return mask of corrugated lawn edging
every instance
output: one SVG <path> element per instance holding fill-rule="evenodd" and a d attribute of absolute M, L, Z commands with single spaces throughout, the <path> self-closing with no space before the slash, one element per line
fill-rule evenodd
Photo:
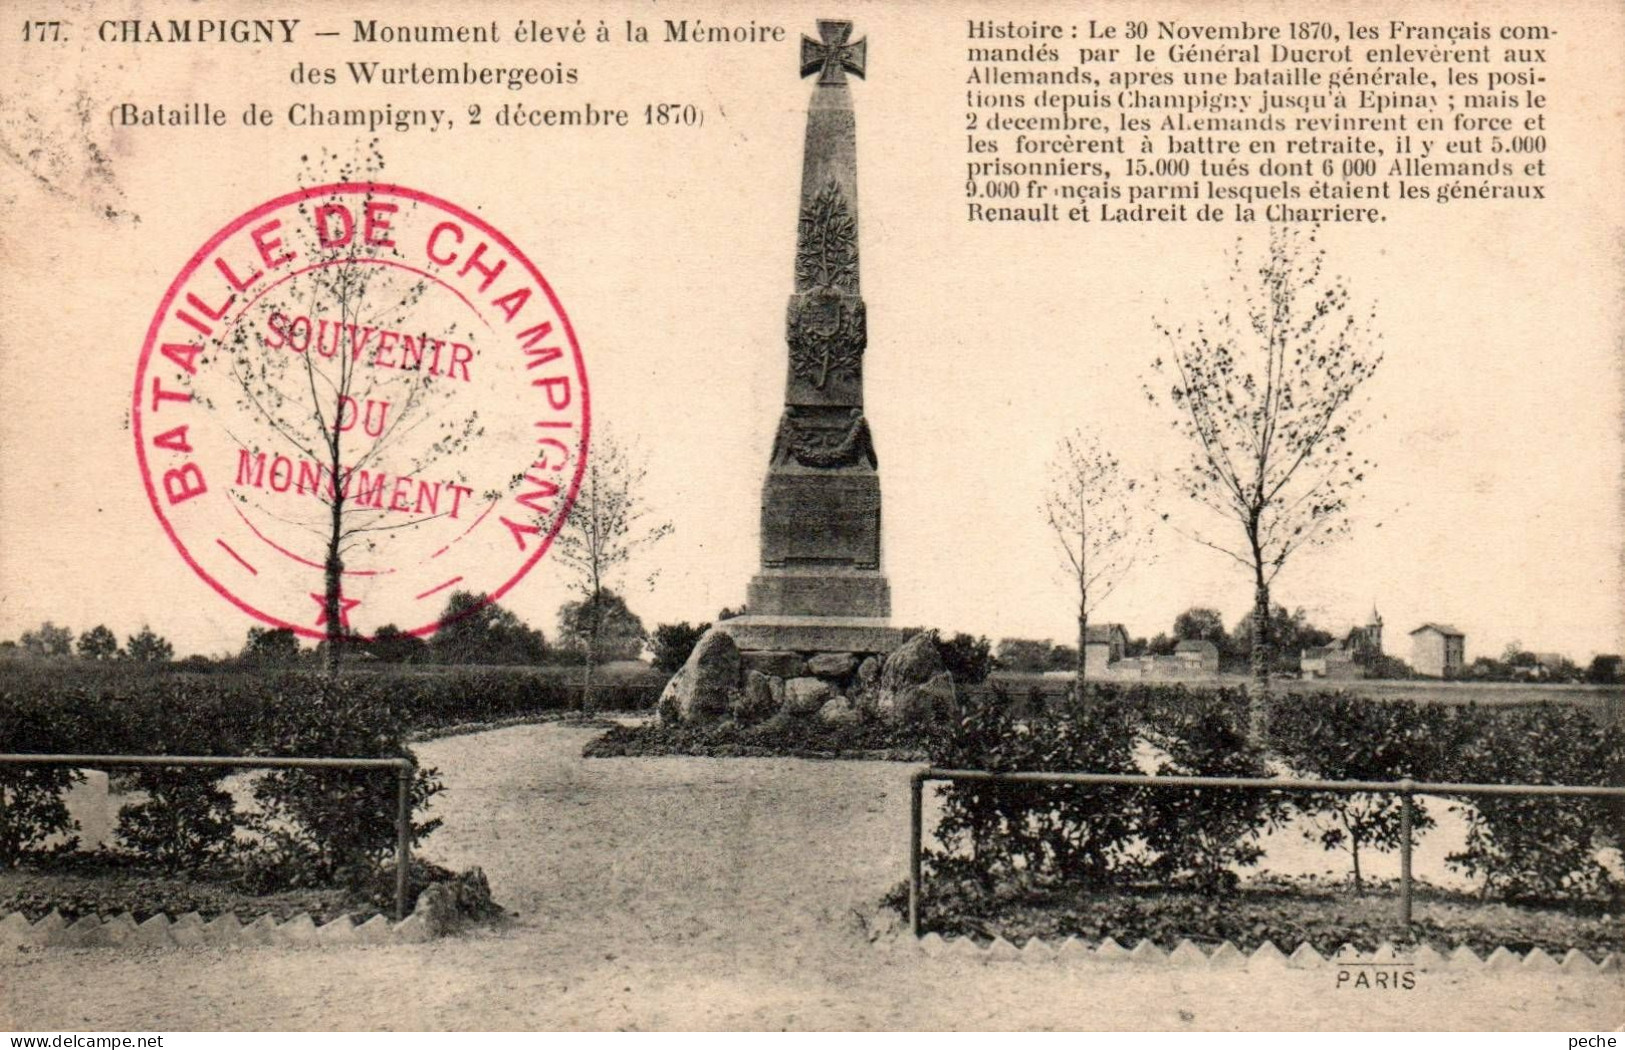
<path fill-rule="evenodd" d="M 1620 902 L 1501 902 L 1423 885 L 1419 889 L 1410 926 L 1405 929 L 1397 919 L 1397 886 L 1385 883 L 1360 896 L 1311 880 L 1273 880 L 1220 895 L 1157 886 L 1086 887 L 989 891 L 968 880 L 942 879 L 926 882 L 920 917 L 922 932 L 989 942 L 1001 939 L 1023 942 L 1034 937 L 1056 943 L 1075 936 L 1085 942 L 1154 943 L 1170 951 L 1182 941 L 1213 945 L 1231 943 L 1248 952 L 1268 943 L 1307 945 L 1325 955 L 1344 949 L 1369 953 L 1385 943 L 1413 947 L 1428 943 L 1447 951 L 1466 948 L 1488 955 L 1501 948 L 1525 954 L 1536 949 L 1559 956 L 1574 948 L 1600 959 L 1611 953 L 1625 953 L 1625 913 Z M 894 917 L 907 914 L 907 890 L 900 883 L 882 904 Z"/>
<path fill-rule="evenodd" d="M 929 957 L 959 958 L 981 962 L 1079 963 L 1188 969 L 1270 971 L 1362 968 L 1348 977 L 1366 986 L 1391 987 L 1404 971 L 1545 974 L 1584 977 L 1602 974 L 1617 977 L 1622 968 L 1620 954 L 1609 952 L 1598 956 L 1574 949 L 1554 955 L 1538 947 L 1521 953 L 1500 945 L 1481 957 L 1465 945 L 1443 951 L 1429 943 L 1398 945 L 1386 941 L 1366 953 L 1346 944 L 1325 955 L 1304 942 L 1287 952 L 1268 939 L 1250 951 L 1243 951 L 1228 940 L 1204 945 L 1185 938 L 1167 950 L 1150 940 L 1140 940 L 1130 948 L 1109 937 L 1096 943 L 1073 937 L 1054 939 L 1032 937 L 1019 944 L 1000 937 L 985 942 L 969 936 L 944 938 L 935 931 L 917 939 L 895 930 L 875 938 L 875 946 L 893 950 L 910 950 Z"/>

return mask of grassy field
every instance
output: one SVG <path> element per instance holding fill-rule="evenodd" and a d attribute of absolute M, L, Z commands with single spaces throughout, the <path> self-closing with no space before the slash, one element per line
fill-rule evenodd
<path fill-rule="evenodd" d="M 1279 695 L 1341 691 L 1379 699 L 1405 699 L 1426 703 L 1464 704 L 1475 703 L 1484 706 L 1526 706 L 1548 701 L 1577 705 L 1593 710 L 1602 721 L 1620 722 L 1625 719 L 1625 685 L 1553 684 L 1419 680 L 1276 680 L 1272 686 Z M 1035 685 L 1049 695 L 1061 695 L 1072 685 L 1070 676 L 1002 671 L 994 673 L 977 691 L 985 692 L 999 685 L 1018 697 L 1024 695 Z M 1118 684 L 1180 683 L 1194 689 L 1223 687 L 1238 688 L 1250 685 L 1250 677 L 1239 674 L 1218 674 L 1209 676 L 1169 679 L 1126 677 L 1103 679 Z"/>

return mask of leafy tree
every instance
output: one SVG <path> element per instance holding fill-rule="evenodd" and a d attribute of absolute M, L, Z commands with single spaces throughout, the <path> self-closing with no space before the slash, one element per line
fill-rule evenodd
<path fill-rule="evenodd" d="M 116 635 L 106 625 L 98 625 L 80 636 L 77 643 L 78 654 L 83 659 L 103 661 L 117 659 L 121 653 Z"/>
<path fill-rule="evenodd" d="M 1000 639 L 995 651 L 998 664 L 1003 669 L 1022 672 L 1041 672 L 1064 668 L 1071 665 L 1071 650 L 1057 645 L 1051 639 L 1037 640 L 1013 638 Z"/>
<path fill-rule="evenodd" d="M 1541 668 L 1549 679 L 1556 681 L 1579 681 L 1583 675 L 1580 669 L 1570 658 L 1559 655 L 1554 662 L 1549 663 L 1544 660 L 1541 661 Z"/>
<path fill-rule="evenodd" d="M 994 649 L 1001 669 L 1008 671 L 1050 671 L 1050 653 L 1055 647 L 1055 639 L 1043 639 L 1041 643 L 1034 639 L 999 639 L 998 649 Z"/>
<path fill-rule="evenodd" d="M 425 663 L 430 657 L 430 645 L 423 638 L 405 632 L 393 624 L 386 624 L 375 631 L 368 650 L 380 661 L 391 663 Z"/>
<path fill-rule="evenodd" d="M 264 666 L 288 665 L 297 662 L 300 656 L 300 646 L 295 632 L 288 628 L 270 628 L 250 627 L 240 657 L 243 662 Z"/>
<path fill-rule="evenodd" d="M 1146 652 L 1152 655 L 1170 655 L 1174 653 L 1179 639 L 1163 632 L 1159 632 L 1146 646 Z"/>
<path fill-rule="evenodd" d="M 652 635 L 650 643 L 653 654 L 653 667 L 666 674 L 675 674 L 685 663 L 700 639 L 711 626 L 708 622 L 696 625 L 685 622 L 658 625 Z"/>
<path fill-rule="evenodd" d="M 1173 637 L 1178 640 L 1205 640 L 1214 643 L 1222 653 L 1228 650 L 1230 642 L 1219 611 L 1208 607 L 1192 607 L 1177 615 L 1173 625 Z"/>
<path fill-rule="evenodd" d="M 945 641 L 938 639 L 938 649 L 945 665 L 955 682 L 965 685 L 982 683 L 992 670 L 994 661 L 991 654 L 991 644 L 985 636 L 975 637 L 960 631 Z"/>
<path fill-rule="evenodd" d="M 46 657 L 71 655 L 74 637 L 73 632 L 68 627 L 60 627 L 47 620 L 36 630 L 24 632 L 20 639 L 22 647 L 29 655 Z"/>
<path fill-rule="evenodd" d="M 1295 634 L 1293 640 L 1292 656 L 1296 657 L 1301 649 L 1330 645 L 1336 639 L 1330 632 L 1310 624 L 1303 618 L 1301 607 L 1295 614 Z"/>
<path fill-rule="evenodd" d="M 440 625 L 430 642 L 433 653 L 438 662 L 453 664 L 507 664 L 539 662 L 547 654 L 543 632 L 529 628 L 512 612 L 489 600 L 486 595 L 456 590 L 451 594 L 439 620 Z"/>
<path fill-rule="evenodd" d="M 592 706 L 593 674 L 600 657 L 600 629 L 612 625 L 611 606 L 603 595 L 636 555 L 673 532 L 671 522 L 657 519 L 648 505 L 644 491 L 647 469 L 635 450 L 621 445 L 612 434 L 601 432 L 595 439 L 570 514 L 554 540 L 553 557 L 566 569 L 585 615 L 579 624 L 585 628 L 581 705 L 584 710 Z M 654 574 L 647 579 L 652 587 Z"/>
<path fill-rule="evenodd" d="M 1500 658 L 1502 663 L 1512 668 L 1524 668 L 1533 669 L 1539 664 L 1539 660 L 1535 653 L 1523 648 L 1521 642 L 1516 639 L 1507 643 Z"/>
<path fill-rule="evenodd" d="M 565 603 L 559 610 L 558 641 L 560 646 L 584 653 L 595 650 L 595 658 L 602 661 L 638 659 L 647 639 L 647 633 L 638 617 L 630 611 L 624 599 L 612 590 L 604 588 L 592 599 Z"/>
<path fill-rule="evenodd" d="M 173 646 L 164 638 L 154 633 L 148 625 L 144 624 L 139 633 L 128 638 L 125 649 L 129 659 L 136 662 L 157 663 L 169 662 L 173 656 Z"/>
<path fill-rule="evenodd" d="M 1617 654 L 1600 654 L 1593 658 L 1586 672 L 1586 678 L 1588 682 L 1603 684 L 1617 683 L 1625 679 L 1622 675 L 1622 657 Z"/>
<path fill-rule="evenodd" d="M 1266 632 L 1273 642 L 1266 666 L 1273 672 L 1294 673 L 1299 670 L 1301 649 L 1329 644 L 1333 639 L 1331 634 L 1309 623 L 1305 610 L 1301 607 L 1290 613 L 1281 605 L 1277 604 L 1272 607 L 1270 620 Z M 1240 618 L 1232 634 L 1232 651 L 1241 657 L 1251 659 L 1253 642 L 1257 635 L 1253 629 L 1253 613 L 1249 611 Z"/>
<path fill-rule="evenodd" d="M 1209 315 L 1189 326 L 1155 325 L 1169 349 L 1151 363 L 1156 379 L 1145 388 L 1152 402 L 1169 405 L 1176 430 L 1187 439 L 1188 459 L 1175 475 L 1187 497 L 1208 509 L 1235 530 L 1222 539 L 1204 528 L 1188 532 L 1192 539 L 1231 558 L 1249 571 L 1254 592 L 1250 654 L 1257 695 L 1250 710 L 1250 737 L 1264 739 L 1271 640 L 1267 631 L 1271 584 L 1296 550 L 1340 539 L 1349 529 L 1347 511 L 1372 464 L 1352 450 L 1361 425 L 1361 389 L 1380 364 L 1370 317 L 1357 317 L 1345 281 L 1322 274 L 1324 255 L 1316 246 L 1316 234 L 1290 225 L 1271 229 L 1267 254 L 1261 265 L 1248 265 L 1238 241 L 1226 301 L 1210 303 Z"/>
<path fill-rule="evenodd" d="M 1093 436 L 1077 431 L 1063 439 L 1050 468 L 1049 486 L 1041 509 L 1059 547 L 1069 586 L 1076 589 L 1077 643 L 1075 658 L 1076 690 L 1082 697 L 1086 671 L 1087 629 L 1089 614 L 1110 597 L 1143 554 L 1153 529 L 1138 508 L 1145 495 L 1142 484 L 1127 472 L 1118 458 Z"/>

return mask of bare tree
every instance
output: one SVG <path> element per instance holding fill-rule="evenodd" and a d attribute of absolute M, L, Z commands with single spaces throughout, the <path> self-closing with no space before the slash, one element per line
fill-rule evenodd
<path fill-rule="evenodd" d="M 1363 400 L 1357 395 L 1381 362 L 1371 311 L 1361 315 L 1353 308 L 1345 280 L 1323 274 L 1324 253 L 1317 245 L 1317 231 L 1274 226 L 1264 261 L 1249 265 L 1239 241 L 1234 251 L 1229 286 L 1220 302 L 1210 298 L 1208 315 L 1189 325 L 1155 324 L 1168 346 L 1168 357 L 1156 357 L 1146 391 L 1152 401 L 1171 406 L 1174 427 L 1187 439 L 1189 458 L 1175 474 L 1184 493 L 1239 529 L 1224 540 L 1198 528 L 1186 535 L 1234 560 L 1248 570 L 1254 586 L 1251 662 L 1256 688 L 1250 708 L 1250 732 L 1255 740 L 1263 740 L 1268 684 L 1270 587 L 1292 554 L 1304 547 L 1328 543 L 1347 534 L 1350 502 L 1373 463 L 1358 456 L 1351 445 L 1361 429 Z"/>
<path fill-rule="evenodd" d="M 554 540 L 553 557 L 572 574 L 572 587 L 581 597 L 581 608 L 576 617 L 586 644 L 581 703 L 583 710 L 591 707 L 594 671 L 599 657 L 599 642 L 610 610 L 609 587 L 635 555 L 672 533 L 674 525 L 652 514 L 643 491 L 648 470 L 634 448 L 623 447 L 613 435 L 600 431 L 594 438 L 571 512 Z M 647 577 L 651 587 L 656 573 Z"/>
<path fill-rule="evenodd" d="M 1082 697 L 1086 674 L 1088 616 L 1115 591 L 1147 549 L 1154 529 L 1148 516 L 1140 511 L 1147 497 L 1146 485 L 1126 472 L 1120 461 L 1093 436 L 1077 431 L 1063 439 L 1050 466 L 1049 486 L 1041 508 L 1057 542 L 1068 579 L 1077 589 L 1077 648 L 1075 669 L 1077 696 Z"/>
<path fill-rule="evenodd" d="M 388 236 L 368 235 L 375 211 L 371 194 L 343 201 L 317 193 L 298 206 L 308 220 L 297 235 L 302 270 L 258 303 L 259 324 L 234 324 L 227 339 L 233 398 L 228 429 L 243 454 L 234 498 L 264 516 L 317 538 L 322 550 L 323 592 L 318 626 L 325 627 L 324 661 L 329 671 L 337 671 L 346 642 L 352 638 L 343 588 L 347 556 L 359 549 L 375 549 L 381 534 L 416 528 L 474 494 L 460 471 L 449 471 L 450 498 L 405 507 L 384 496 L 384 477 L 409 478 L 463 450 L 480 431 L 478 411 L 451 409 L 459 364 L 466 381 L 468 345 L 457 342 L 457 326 L 438 327 L 419 306 L 429 289 L 425 279 L 390 263 L 403 255 Z M 307 163 L 301 182 L 307 189 L 336 182 L 372 185 L 384 166 L 375 142 L 355 160 L 324 152 Z M 277 488 L 278 467 L 293 473 L 299 499 L 276 498 L 270 490 L 286 492 L 288 473 Z M 383 358 L 382 347 L 400 356 Z M 395 200 L 379 208 L 402 208 Z"/>

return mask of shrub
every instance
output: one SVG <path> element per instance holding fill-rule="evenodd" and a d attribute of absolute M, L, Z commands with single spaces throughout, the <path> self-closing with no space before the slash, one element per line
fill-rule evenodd
<path fill-rule="evenodd" d="M 944 809 L 936 834 L 945 851 L 930 853 L 927 859 L 938 876 L 973 879 L 987 889 L 1001 883 L 1030 886 L 1064 880 L 1103 883 L 1122 878 L 1130 838 L 1135 830 L 1133 791 L 1112 787 L 1019 785 L 961 782 L 943 786 Z M 948 732 L 932 742 L 932 763 L 944 767 L 998 771 L 1073 771 L 1134 773 L 1133 735 L 1126 707 L 1109 694 L 1093 696 L 1081 703 L 1071 698 L 1050 703 L 1044 711 L 1018 718 L 1002 688 L 994 686 L 988 699 L 972 702 Z"/>
<path fill-rule="evenodd" d="M 1327 780 L 1364 780 L 1433 779 L 1439 775 L 1450 714 L 1443 706 L 1403 700 L 1380 700 L 1335 693 L 1309 696 L 1293 695 L 1275 699 L 1269 721 L 1275 748 L 1300 776 Z M 1363 894 L 1364 884 L 1359 858 L 1362 846 L 1384 853 L 1400 846 L 1403 800 L 1396 794 L 1324 794 L 1299 796 L 1295 804 L 1313 823 L 1304 835 L 1318 839 L 1326 850 L 1343 849 L 1351 855 L 1354 892 Z M 1434 824 L 1422 801 L 1413 801 L 1413 828 L 1418 833 Z"/>
<path fill-rule="evenodd" d="M 339 678 L 296 673 L 267 676 L 163 673 L 103 674 L 98 670 L 84 675 L 11 675 L 0 689 L 0 723 L 8 726 L 7 746 L 32 752 L 376 757 L 410 754 L 403 745 L 410 716 L 448 717 L 484 691 L 464 692 L 480 676 L 356 674 Z M 360 877 L 387 857 L 394 844 L 395 778 L 386 773 L 285 771 L 262 776 L 255 787 L 265 812 L 253 823 L 235 814 L 221 783 L 225 770 L 138 769 L 132 780 L 148 797 L 121 810 L 118 832 L 125 846 L 167 870 L 204 867 L 233 855 L 236 826 L 251 826 L 261 832 L 266 854 L 252 863 L 282 873 L 281 885 Z M 50 836 L 72 829 L 60 796 L 75 775 L 69 770 L 0 770 L 8 804 L 0 818 L 0 849 L 9 864 Z M 493 693 L 504 706 L 536 701 L 536 675 L 496 675 Z M 433 770 L 420 770 L 412 791 L 414 809 L 421 809 L 440 788 Z M 421 839 L 437 822 L 415 824 L 415 837 Z"/>
<path fill-rule="evenodd" d="M 45 842 L 53 836 L 67 834 L 79 828 L 72 819 L 62 796 L 76 783 L 84 781 L 83 775 L 76 770 L 57 768 L 6 767 L 0 770 L 0 868 L 10 868 L 31 855 L 40 852 Z M 77 838 L 70 837 L 58 845 L 57 850 L 70 851 L 77 847 Z"/>
<path fill-rule="evenodd" d="M 230 793 L 222 789 L 223 774 L 212 769 L 138 769 L 131 780 L 134 787 L 147 795 L 145 801 L 123 805 L 118 814 L 117 835 L 122 844 L 169 872 L 206 870 L 229 858 L 236 848 L 235 833 L 241 822 Z"/>
<path fill-rule="evenodd" d="M 396 778 L 373 770 L 271 770 L 256 781 L 253 794 L 261 809 L 249 825 L 261 834 L 281 866 L 297 885 L 365 884 L 395 851 Z M 411 756 L 404 742 L 407 726 L 374 683 L 333 678 L 290 678 L 282 686 L 294 685 L 300 692 L 273 694 L 257 733 L 264 754 L 369 757 Z M 410 789 L 412 812 L 419 812 L 444 788 L 434 768 L 418 768 Z M 441 825 L 437 818 L 411 825 L 413 846 Z"/>
<path fill-rule="evenodd" d="M 1208 894 L 1233 891 L 1239 882 L 1230 866 L 1251 866 L 1264 856 L 1258 841 L 1263 832 L 1279 823 L 1289 810 L 1287 800 L 1271 792 L 1219 788 L 1211 789 L 1145 791 L 1140 832 L 1154 855 L 1150 870 L 1167 882 L 1187 884 Z M 1178 685 L 1152 694 L 1140 711 L 1145 738 L 1164 753 L 1154 772 L 1160 776 L 1262 777 L 1270 775 L 1262 751 L 1247 741 L 1247 699 L 1241 691 L 1191 692 Z"/>
<path fill-rule="evenodd" d="M 1604 897 L 1619 890 L 1618 881 L 1596 857 L 1599 846 L 1617 845 L 1624 814 L 1618 800 L 1543 797 L 1473 796 L 1470 803 L 1454 807 L 1468 819 L 1465 849 L 1447 856 L 1447 863 L 1471 877 L 1482 877 L 1481 892 L 1511 899 L 1564 899 Z M 1543 703 L 1536 707 L 1492 714 L 1473 707 L 1458 710 L 1455 754 L 1449 768 L 1454 779 L 1479 782 L 1559 783 L 1577 785 L 1619 785 L 1625 777 L 1625 734 L 1617 724 L 1599 728 L 1584 712 L 1566 706 Z"/>
<path fill-rule="evenodd" d="M 651 639 L 654 668 L 667 675 L 675 674 L 685 663 L 700 639 L 711 625 L 707 622 L 696 625 L 684 622 L 657 625 Z"/>
<path fill-rule="evenodd" d="M 1370 654 L 1362 661 L 1367 679 L 1402 680 L 1417 678 L 1416 672 L 1403 659 L 1387 654 Z"/>
<path fill-rule="evenodd" d="M 651 757 L 671 755 L 695 755 L 723 758 L 727 757 L 788 756 L 808 758 L 862 757 L 919 761 L 925 753 L 924 741 L 929 731 L 922 723 L 893 725 L 865 716 L 855 722 L 830 723 L 818 718 L 778 716 L 754 725 L 742 725 L 730 719 L 709 723 L 685 723 L 674 719 L 637 726 L 614 725 L 583 747 L 584 757 Z"/>
<path fill-rule="evenodd" d="M 77 829 L 64 800 L 65 792 L 84 779 L 80 771 L 54 767 L 6 766 L 0 766 L 0 868 L 12 868 L 21 860 L 40 851 L 52 836 L 69 835 Z M 60 753 L 72 750 L 59 745 L 80 727 L 81 719 L 48 700 L 13 690 L 25 677 L 19 668 L 8 669 L 7 684 L 0 688 L 0 725 L 5 727 L 3 750 L 27 753 Z M 68 838 L 56 848 L 69 851 L 77 846 L 77 839 Z M 41 681 L 49 681 L 57 675 L 41 676 Z"/>

